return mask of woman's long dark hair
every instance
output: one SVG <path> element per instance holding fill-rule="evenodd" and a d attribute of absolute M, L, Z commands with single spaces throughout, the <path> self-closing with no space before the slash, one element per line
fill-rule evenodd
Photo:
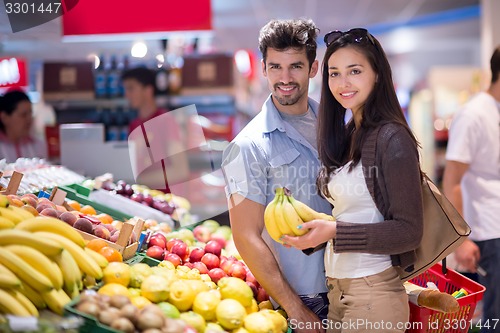
<path fill-rule="evenodd" d="M 362 146 L 369 131 L 385 123 L 397 123 L 406 128 L 417 146 L 417 141 L 407 123 L 400 105 L 393 85 L 391 68 L 385 53 L 379 42 L 374 38 L 355 39 L 346 32 L 328 46 L 322 62 L 322 83 L 318 122 L 318 151 L 320 160 L 323 164 L 317 179 L 319 192 L 328 198 L 330 195 L 327 187 L 332 171 L 352 160 L 354 167 L 360 161 Z M 333 53 L 344 47 L 352 47 L 366 56 L 377 77 L 377 81 L 372 92 L 367 99 L 363 108 L 360 128 L 356 129 L 353 120 L 346 124 L 345 120 L 346 110 L 334 97 L 329 88 L 328 60 Z"/>

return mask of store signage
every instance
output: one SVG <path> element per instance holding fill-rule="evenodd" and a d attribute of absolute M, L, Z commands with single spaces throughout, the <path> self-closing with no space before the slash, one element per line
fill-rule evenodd
<path fill-rule="evenodd" d="M 21 87 L 27 86 L 27 74 L 25 61 L 22 59 L 11 57 L 6 58 L 0 58 L 0 88 Z"/>
<path fill-rule="evenodd" d="M 79 2 L 76 7 L 62 17 L 62 28 L 64 37 L 86 36 L 98 39 L 100 35 L 121 34 L 135 34 L 188 31 L 202 31 L 211 30 L 211 7 L 210 0 L 181 1 L 175 0 L 144 0 L 139 2 L 131 0 L 87 0 Z"/>

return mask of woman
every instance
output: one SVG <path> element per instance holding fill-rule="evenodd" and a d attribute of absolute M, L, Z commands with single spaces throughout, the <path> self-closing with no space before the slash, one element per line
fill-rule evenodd
<path fill-rule="evenodd" d="M 418 150 L 418 144 L 407 124 L 395 93 L 390 66 L 384 51 L 378 41 L 364 29 L 357 28 L 346 32 L 334 31 L 324 36 L 327 47 L 323 62 L 323 83 L 319 114 L 318 150 L 323 166 L 317 180 L 319 190 L 334 206 L 333 213 L 337 222 L 315 220 L 298 227 L 310 229 L 308 233 L 300 237 L 283 236 L 285 243 L 301 249 L 313 247 L 326 242 L 325 265 L 328 282 L 330 303 L 327 328 L 328 332 L 404 332 L 409 318 L 408 298 L 395 267 L 408 268 L 415 260 L 415 250 L 421 241 L 423 226 L 423 211 Z M 352 117 L 346 122 L 346 109 L 351 109 Z"/>
<path fill-rule="evenodd" d="M 30 99 L 24 92 L 15 90 L 6 93 L 0 97 L 0 159 L 5 159 L 9 162 L 13 162 L 20 157 L 46 157 L 46 147 L 44 143 L 34 139 L 30 134 L 33 121 L 32 116 L 32 107 Z"/>

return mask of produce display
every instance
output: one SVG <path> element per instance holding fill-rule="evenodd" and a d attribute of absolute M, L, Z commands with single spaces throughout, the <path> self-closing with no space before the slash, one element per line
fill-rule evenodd
<path fill-rule="evenodd" d="M 284 235 L 298 236 L 306 234 L 308 230 L 301 230 L 297 227 L 303 223 L 317 219 L 329 220 L 333 221 L 334 217 L 330 215 L 316 211 L 293 197 L 290 191 L 286 188 L 277 188 L 275 197 L 266 207 L 264 215 L 264 221 L 267 230 L 272 239 L 279 243 L 283 243 L 280 238 Z"/>
<path fill-rule="evenodd" d="M 230 228 L 213 220 L 206 220 L 192 229 L 182 228 L 174 230 L 163 228 L 151 221 L 142 228 L 142 246 L 133 258 L 126 260 L 117 249 L 110 246 L 113 238 L 128 222 L 115 221 L 109 215 L 97 212 L 91 207 L 66 199 L 63 205 L 56 205 L 49 200 L 28 193 L 21 195 L 0 195 L 0 324 L 5 319 L 1 314 L 12 314 L 23 317 L 37 316 L 45 311 L 82 318 L 87 328 L 92 327 L 111 332 L 249 332 L 287 332 L 286 314 L 274 311 L 267 294 L 241 259 L 234 245 Z M 128 242 L 135 243 L 140 235 L 134 234 Z"/>

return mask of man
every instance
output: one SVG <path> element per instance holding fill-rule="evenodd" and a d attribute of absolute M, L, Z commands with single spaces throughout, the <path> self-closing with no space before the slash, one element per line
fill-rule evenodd
<path fill-rule="evenodd" d="M 226 180 L 230 220 L 235 243 L 240 254 L 259 282 L 270 295 L 287 313 L 295 332 L 303 332 L 308 328 L 315 327 L 314 331 L 322 332 L 321 319 L 327 318 L 328 306 L 326 291 L 324 265 L 324 251 L 320 250 L 308 256 L 296 249 L 286 247 L 272 240 L 265 229 L 264 212 L 266 206 L 274 197 L 276 187 L 288 187 L 295 198 L 307 204 L 315 210 L 331 214 L 331 205 L 317 194 L 316 177 L 320 166 L 316 146 L 316 120 L 318 103 L 308 98 L 309 79 L 316 75 L 318 68 L 316 57 L 316 39 L 318 30 L 311 20 L 272 20 L 260 30 L 259 47 L 262 54 L 262 73 L 267 79 L 271 95 L 264 104 L 261 111 L 241 132 L 224 151 L 222 167 Z"/>
<path fill-rule="evenodd" d="M 129 133 L 146 121 L 147 121 L 164 113 L 167 111 L 157 107 L 155 98 L 156 80 L 155 73 L 150 69 L 143 67 L 137 67 L 124 72 L 121 77 L 123 84 L 126 98 L 132 108 L 137 110 L 138 114 L 138 117 L 130 122 L 129 127 Z"/>
<path fill-rule="evenodd" d="M 483 300 L 483 326 L 488 319 L 490 327 L 483 327 L 481 332 L 500 332 L 500 326 L 498 319 L 500 315 L 500 239 L 500 164 L 500 46 L 498 46 L 492 55 L 490 63 L 492 75 L 491 84 L 487 91 L 479 93 L 466 104 L 464 108 L 455 115 L 450 129 L 443 183 L 444 193 L 463 215 L 471 227 L 472 232 L 469 238 L 455 252 L 456 259 L 467 271 L 479 273 L 479 282 L 487 288 Z"/>
<path fill-rule="evenodd" d="M 135 176 L 136 182 L 169 193 L 173 185 L 188 180 L 189 166 L 180 131 L 174 116 L 166 115 L 167 110 L 158 107 L 155 100 L 156 80 L 155 72 L 145 67 L 138 67 L 125 71 L 121 76 L 125 92 L 125 96 L 132 108 L 137 110 L 139 116 L 129 123 L 129 141 L 138 141 L 139 148 L 145 134 L 147 141 L 152 149 L 135 152 L 135 159 L 136 169 L 145 171 Z M 142 132 L 138 130 L 132 135 L 132 131 L 147 122 L 148 126 L 144 127 Z M 154 163 L 149 155 L 153 155 L 153 159 L 158 162 Z M 154 117 L 155 121 L 150 122 Z"/>

